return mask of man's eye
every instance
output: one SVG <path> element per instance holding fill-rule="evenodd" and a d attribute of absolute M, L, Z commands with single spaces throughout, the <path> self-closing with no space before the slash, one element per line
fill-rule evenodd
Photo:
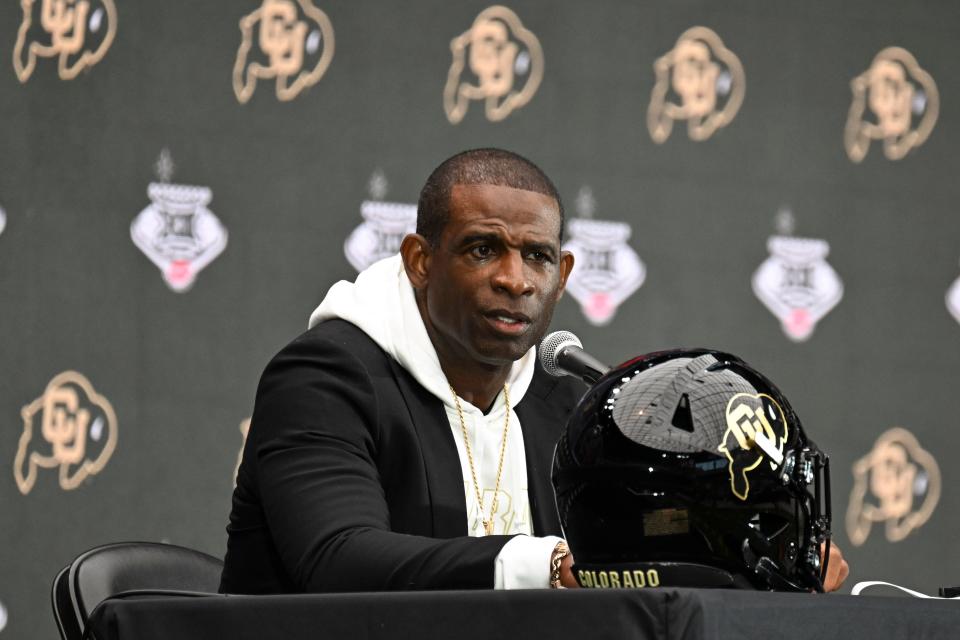
<path fill-rule="evenodd" d="M 492 253 L 492 248 L 487 245 L 479 245 L 472 248 L 470 252 L 473 257 L 478 258 L 484 258 L 489 257 Z"/>
<path fill-rule="evenodd" d="M 528 257 L 532 260 L 536 262 L 551 262 L 552 260 L 551 256 L 547 253 L 542 251 L 533 251 L 528 254 Z"/>

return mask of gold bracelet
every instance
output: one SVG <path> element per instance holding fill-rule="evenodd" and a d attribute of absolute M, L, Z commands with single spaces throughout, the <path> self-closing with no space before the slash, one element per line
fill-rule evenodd
<path fill-rule="evenodd" d="M 569 555 L 569 548 L 565 541 L 559 541 L 555 547 L 552 553 L 550 561 L 551 568 L 550 581 L 550 588 L 564 588 L 561 583 L 560 572 L 563 559 Z"/>

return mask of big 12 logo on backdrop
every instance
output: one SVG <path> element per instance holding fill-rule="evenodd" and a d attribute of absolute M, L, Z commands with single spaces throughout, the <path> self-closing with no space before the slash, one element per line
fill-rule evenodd
<path fill-rule="evenodd" d="M 630 225 L 624 222 L 592 219 L 596 204 L 589 187 L 584 187 L 579 192 L 576 205 L 580 217 L 571 219 L 568 224 L 570 238 L 563 246 L 563 250 L 571 252 L 575 258 L 574 266 L 566 285 L 566 290 L 580 305 L 582 311 L 589 322 L 596 326 L 604 326 L 611 322 L 619 306 L 643 285 L 646 275 L 646 267 L 637 254 L 627 243 L 632 233 Z"/>
<path fill-rule="evenodd" d="M 843 284 L 836 272 L 826 261 L 829 250 L 828 242 L 820 239 L 811 239 L 786 236 L 773 236 L 768 239 L 767 245 L 770 255 L 753 274 L 752 285 L 756 296 L 780 321 L 784 332 L 792 341 L 801 342 L 810 338 L 818 322 L 841 300 L 843 293 Z"/>
<path fill-rule="evenodd" d="M 383 199 L 387 193 L 388 184 L 383 172 L 377 169 L 371 177 L 369 184 L 370 199 L 362 202 L 360 211 L 363 222 L 354 229 L 344 243 L 344 253 L 351 265 L 359 272 L 380 260 L 392 256 L 399 252 L 401 242 L 406 235 L 416 230 L 417 205 L 413 203 L 385 202 Z"/>
<path fill-rule="evenodd" d="M 213 197 L 209 187 L 169 183 L 173 170 L 173 163 L 168 151 L 164 148 L 156 165 L 159 182 L 149 183 L 147 192 L 151 203 L 138 214 L 132 223 L 130 231 L 133 242 L 161 271 L 164 281 L 174 292 L 185 292 L 193 285 L 198 273 L 215 259 L 226 247 L 228 234 L 220 221 L 207 206 Z"/>
<path fill-rule="evenodd" d="M 948 289 L 945 298 L 947 309 L 956 320 L 960 323 L 960 277 L 958 277 Z"/>

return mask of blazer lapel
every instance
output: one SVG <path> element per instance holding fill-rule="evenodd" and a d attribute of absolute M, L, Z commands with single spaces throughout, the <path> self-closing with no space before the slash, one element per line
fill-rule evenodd
<path fill-rule="evenodd" d="M 407 406 L 413 427 L 419 441 L 425 472 L 432 516 L 432 536 L 440 538 L 467 536 L 466 507 L 459 456 L 442 403 L 422 386 L 401 366 L 391 358 L 390 363 Z"/>
<path fill-rule="evenodd" d="M 528 493 L 535 536 L 562 535 L 551 478 L 553 452 L 563 424 L 553 419 L 554 413 L 541 398 L 533 395 L 531 389 L 515 409 L 521 424 L 524 442 L 528 481 Z"/>

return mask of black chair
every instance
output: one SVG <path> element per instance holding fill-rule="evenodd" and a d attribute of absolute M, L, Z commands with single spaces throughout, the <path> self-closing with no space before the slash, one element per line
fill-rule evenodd
<path fill-rule="evenodd" d="M 217 594 L 223 561 L 198 551 L 173 545 L 147 542 L 124 542 L 100 546 L 83 553 L 58 573 L 52 585 L 52 601 L 55 619 L 63 640 L 81 640 L 88 618 L 96 606 L 105 599 L 116 596 L 155 593 L 191 595 Z"/>

